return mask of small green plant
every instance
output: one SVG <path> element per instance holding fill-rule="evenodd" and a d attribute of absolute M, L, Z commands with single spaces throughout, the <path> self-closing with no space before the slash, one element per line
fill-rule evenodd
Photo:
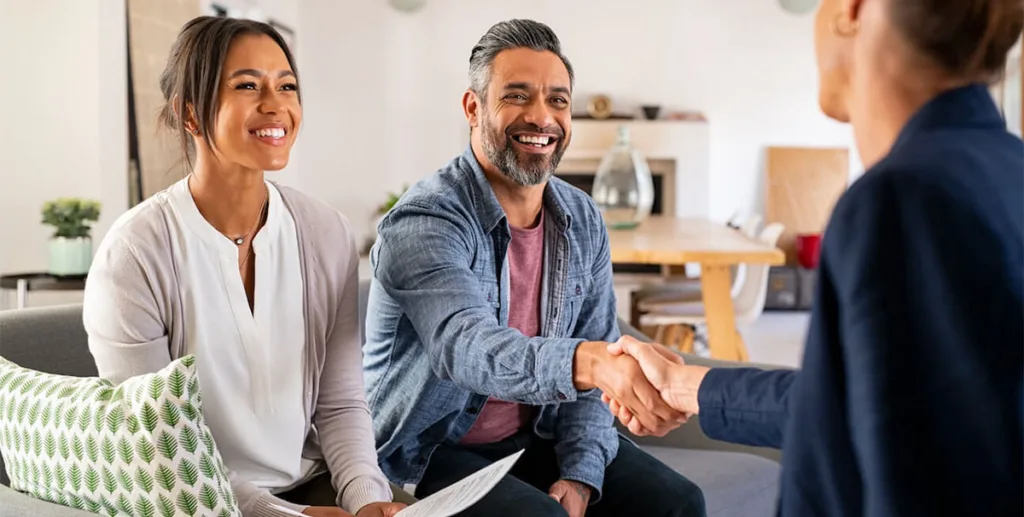
<path fill-rule="evenodd" d="M 397 193 L 389 193 L 386 201 L 377 207 L 377 215 L 382 215 L 386 214 L 395 206 L 402 196 L 408 189 L 408 185 L 404 185 L 401 191 Z"/>
<path fill-rule="evenodd" d="M 61 198 L 45 203 L 42 210 L 42 222 L 55 228 L 54 237 L 76 238 L 81 237 L 90 237 L 91 224 L 97 221 L 100 215 L 101 205 L 97 201 L 75 198 Z"/>

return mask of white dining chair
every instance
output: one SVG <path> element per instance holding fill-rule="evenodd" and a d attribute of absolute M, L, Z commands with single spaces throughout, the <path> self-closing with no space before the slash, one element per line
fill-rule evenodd
<path fill-rule="evenodd" d="M 693 332 L 681 332 L 680 327 L 694 327 L 707 323 L 703 302 L 699 299 L 669 301 L 660 303 L 649 302 L 644 304 L 644 311 L 640 318 L 640 325 L 646 327 L 655 327 L 655 341 L 692 354 L 692 340 L 680 342 L 667 337 L 679 335 L 681 339 Z M 747 326 L 755 322 L 763 313 L 767 292 L 769 269 L 769 264 L 742 264 L 744 272 L 743 280 L 733 287 L 732 296 L 737 327 Z M 775 248 L 784 230 L 784 225 L 780 223 L 772 223 L 765 227 L 758 237 L 759 242 Z M 747 358 L 746 349 L 740 351 L 740 357 Z"/>

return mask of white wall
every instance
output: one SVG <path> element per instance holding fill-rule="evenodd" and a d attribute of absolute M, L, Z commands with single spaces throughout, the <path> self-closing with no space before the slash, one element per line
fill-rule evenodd
<path fill-rule="evenodd" d="M 494 22 L 514 17 L 529 17 L 548 23 L 558 33 L 577 72 L 576 111 L 584 110 L 589 94 L 606 93 L 623 106 L 653 103 L 668 109 L 703 110 L 711 126 L 711 209 L 714 218 L 724 219 L 737 210 L 762 207 L 762 151 L 767 145 L 850 146 L 850 130 L 825 118 L 819 111 L 812 36 L 813 16 L 790 16 L 769 0 L 637 0 L 629 3 L 618 0 L 521 0 L 513 3 L 494 0 L 429 0 L 424 10 L 411 15 L 392 10 L 384 0 L 358 1 L 299 0 L 299 60 L 303 75 L 306 128 L 300 138 L 304 156 L 298 185 L 342 209 L 364 233 L 370 231 L 371 211 L 389 192 L 429 174 L 465 147 L 460 98 L 465 88 L 469 50 Z"/>
<path fill-rule="evenodd" d="M 373 208 L 391 191 L 429 174 L 463 149 L 465 131 L 459 100 L 465 86 L 469 48 L 492 23 L 512 17 L 530 17 L 547 22 L 557 31 L 578 72 L 577 111 L 592 92 L 609 93 L 620 106 L 659 102 L 667 109 L 696 109 L 709 116 L 711 131 L 712 215 L 723 219 L 738 209 L 758 209 L 761 204 L 761 154 L 766 145 L 851 145 L 849 130 L 824 118 L 817 109 L 811 16 L 788 16 L 767 0 L 639 0 L 628 5 L 618 0 L 522 0 L 513 4 L 491 0 L 430 0 L 423 11 L 413 14 L 396 13 L 384 0 L 222 0 L 241 9 L 256 6 L 269 16 L 295 28 L 299 66 L 304 88 L 305 124 L 289 168 L 277 177 L 322 198 L 346 212 L 363 238 L 369 231 Z M 11 80 L 0 81 L 0 116 L 6 122 L 0 131 L 0 272 L 45 269 L 47 229 L 38 220 L 43 201 L 65 195 L 94 197 L 104 203 L 103 217 L 94 234 L 98 240 L 127 204 L 124 17 L 119 0 L 38 0 L 30 2 L 0 1 L 0 58 L 6 70 L 19 71 Z"/>
<path fill-rule="evenodd" d="M 127 135 L 125 17 L 122 2 L 107 0 L 34 0 L 30 2 L 0 1 L 0 60 L 6 73 L 0 84 L 0 120 L 0 156 L 4 157 L 0 172 L 0 272 L 35 271 L 46 269 L 48 229 L 40 223 L 43 202 L 61 196 L 89 197 L 103 203 L 101 219 L 92 235 L 97 242 L 113 221 L 127 208 Z"/>

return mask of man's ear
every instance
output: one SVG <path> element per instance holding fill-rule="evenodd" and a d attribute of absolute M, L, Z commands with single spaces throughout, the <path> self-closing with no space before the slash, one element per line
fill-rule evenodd
<path fill-rule="evenodd" d="M 482 107 L 479 96 L 472 89 L 467 89 L 463 96 L 462 103 L 465 117 L 471 128 L 479 126 L 480 115 L 480 111 Z"/>

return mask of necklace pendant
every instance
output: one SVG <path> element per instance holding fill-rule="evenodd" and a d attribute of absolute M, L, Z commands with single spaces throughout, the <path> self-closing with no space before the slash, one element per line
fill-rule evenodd
<path fill-rule="evenodd" d="M 241 245 L 244 243 L 244 237 L 240 237 L 235 239 L 234 240 L 235 244 L 240 246 Z"/>

